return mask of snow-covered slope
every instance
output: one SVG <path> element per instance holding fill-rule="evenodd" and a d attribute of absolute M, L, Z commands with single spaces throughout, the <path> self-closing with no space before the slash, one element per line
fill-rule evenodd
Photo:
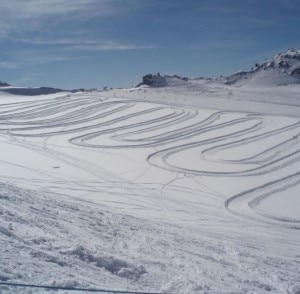
<path fill-rule="evenodd" d="M 0 98 L 0 257 L 0 283 L 44 285 L 54 287 L 174 293 L 299 293 L 300 287 L 299 227 L 300 139 L 300 85 L 280 86 L 273 88 L 260 88 L 234 87 L 202 79 L 185 81 L 176 77 L 170 77 L 175 83 L 170 87 L 120 89 L 104 92 L 66 94 L 62 93 L 32 97 L 1 93 Z M 43 290 L 7 285 L 0 285 L 2 293 L 43 293 Z"/>

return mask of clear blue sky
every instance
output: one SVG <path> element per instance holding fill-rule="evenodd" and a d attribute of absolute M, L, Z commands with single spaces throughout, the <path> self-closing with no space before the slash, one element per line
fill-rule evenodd
<path fill-rule="evenodd" d="M 67 88 L 94 87 L 100 88 L 104 86 L 123 87 L 133 85 L 140 81 L 142 76 L 147 73 L 178 74 L 191 77 L 202 76 L 215 76 L 227 74 L 242 70 L 248 70 L 253 65 L 289 48 L 300 49 L 300 0 L 295 0 L 0 0 L 0 80 L 24 86 L 50 86 Z"/>

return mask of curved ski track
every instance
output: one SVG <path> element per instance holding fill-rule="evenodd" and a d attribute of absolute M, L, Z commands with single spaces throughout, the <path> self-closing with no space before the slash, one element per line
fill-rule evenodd
<path fill-rule="evenodd" d="M 62 136 L 69 144 L 86 148 L 114 150 L 141 148 L 147 150 L 147 160 L 150 165 L 174 173 L 174 180 L 170 180 L 169 188 L 179 191 L 183 188 L 175 185 L 178 179 L 185 177 L 195 178 L 200 177 L 233 177 L 237 179 L 272 174 L 276 175 L 284 170 L 285 175 L 247 189 L 224 199 L 224 207 L 234 215 L 250 220 L 281 223 L 296 227 L 300 219 L 285 219 L 270 215 L 263 215 L 256 212 L 256 204 L 280 190 L 286 190 L 300 183 L 300 170 L 299 166 L 300 154 L 300 122 L 298 118 L 250 113 L 241 113 L 226 111 L 201 110 L 196 107 L 187 107 L 163 103 L 153 103 L 135 100 L 101 98 L 93 96 L 75 96 L 39 101 L 32 101 L 2 105 L 0 109 L 0 129 L 3 134 L 7 134 L 12 138 L 44 138 L 44 149 L 39 151 L 60 159 L 95 174 L 101 173 L 105 180 L 111 183 L 122 180 L 122 185 L 127 185 L 128 197 L 133 197 L 130 190 L 139 188 L 138 184 L 126 182 L 119 177 L 104 170 L 100 171 L 96 165 L 78 158 L 52 150 L 47 144 L 49 137 Z M 146 197 L 151 197 L 154 187 L 144 188 Z M 200 191 L 190 191 L 186 187 L 185 192 L 196 194 Z M 35 148 L 34 145 L 27 144 L 27 148 Z M 143 200 L 135 205 L 144 205 Z M 187 211 L 193 202 L 186 206 Z M 88 184 L 81 181 L 80 185 Z M 164 186 L 159 191 L 165 191 Z M 94 188 L 92 183 L 89 189 Z"/>

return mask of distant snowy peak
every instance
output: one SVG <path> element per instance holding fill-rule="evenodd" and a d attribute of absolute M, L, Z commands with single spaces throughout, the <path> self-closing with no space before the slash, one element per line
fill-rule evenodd
<path fill-rule="evenodd" d="M 238 85 L 248 84 L 265 85 L 270 85 L 274 86 L 279 85 L 300 84 L 300 50 L 290 49 L 285 52 L 277 54 L 271 59 L 256 65 L 252 70 L 248 71 L 241 71 L 231 75 L 223 77 L 217 78 L 217 80 L 229 85 L 237 84 Z"/>
<path fill-rule="evenodd" d="M 255 67 L 254 71 L 263 70 L 276 69 L 285 73 L 292 75 L 299 75 L 300 73 L 300 50 L 290 49 L 287 52 L 278 54 L 272 59 L 266 61 Z"/>

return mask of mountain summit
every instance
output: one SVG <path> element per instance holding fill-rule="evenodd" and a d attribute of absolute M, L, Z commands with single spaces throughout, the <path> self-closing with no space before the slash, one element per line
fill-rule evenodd
<path fill-rule="evenodd" d="M 259 65 L 258 64 L 254 70 L 254 71 L 265 70 L 276 69 L 281 72 L 286 73 L 292 76 L 296 75 L 300 75 L 300 50 L 290 49 L 288 51 L 284 53 L 280 53 L 274 56 L 274 58 L 270 60 L 264 62 Z"/>

